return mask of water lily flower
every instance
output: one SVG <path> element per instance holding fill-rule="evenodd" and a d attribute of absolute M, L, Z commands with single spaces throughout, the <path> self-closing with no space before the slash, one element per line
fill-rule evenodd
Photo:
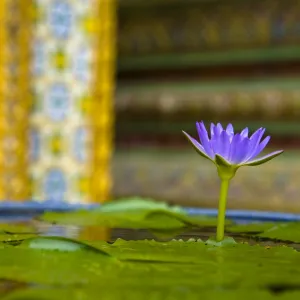
<path fill-rule="evenodd" d="M 268 136 L 262 140 L 265 130 L 263 127 L 256 130 L 250 137 L 248 128 L 243 129 L 240 133 L 235 133 L 232 124 L 228 124 L 225 130 L 220 123 L 216 124 L 212 123 L 210 127 L 210 136 L 203 122 L 197 122 L 196 125 L 199 137 L 199 141 L 183 131 L 188 140 L 199 154 L 205 158 L 211 161 L 216 165 L 219 176 L 221 180 L 221 187 L 219 204 L 218 223 L 217 234 L 216 238 L 218 242 L 224 239 L 224 228 L 226 204 L 229 185 L 230 180 L 235 176 L 237 169 L 243 166 L 254 166 L 262 164 L 281 154 L 283 150 L 276 151 L 261 157 L 257 157 L 264 149 L 270 140 L 270 136 Z"/>

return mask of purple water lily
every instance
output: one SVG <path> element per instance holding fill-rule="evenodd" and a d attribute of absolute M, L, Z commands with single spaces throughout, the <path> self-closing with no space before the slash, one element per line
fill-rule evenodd
<path fill-rule="evenodd" d="M 232 124 L 227 125 L 225 130 L 220 123 L 216 125 L 212 123 L 210 127 L 210 137 L 203 122 L 197 122 L 196 125 L 200 141 L 199 142 L 184 131 L 183 132 L 199 154 L 217 164 L 240 167 L 241 166 L 253 166 L 262 164 L 281 154 L 284 150 L 279 150 L 258 158 L 257 157 L 263 150 L 270 140 L 270 136 L 268 136 L 262 140 L 265 130 L 264 128 L 260 128 L 250 136 L 248 136 L 249 132 L 247 127 L 240 132 L 235 134 Z"/>
<path fill-rule="evenodd" d="M 188 139 L 199 154 L 213 162 L 216 166 L 221 182 L 218 215 L 217 231 L 216 236 L 216 241 L 219 242 L 223 241 L 224 237 L 225 216 L 228 190 L 230 181 L 235 175 L 238 168 L 242 166 L 253 166 L 262 164 L 281 154 L 283 150 L 276 151 L 264 156 L 257 158 L 269 142 L 270 137 L 268 136 L 262 140 L 265 131 L 264 127 L 259 129 L 249 136 L 248 128 L 246 128 L 239 133 L 235 134 L 232 124 L 228 124 L 225 130 L 221 124 L 211 124 L 210 133 L 210 137 L 203 122 L 197 122 L 196 124 L 200 142 L 199 142 L 184 131 L 183 132 Z"/>

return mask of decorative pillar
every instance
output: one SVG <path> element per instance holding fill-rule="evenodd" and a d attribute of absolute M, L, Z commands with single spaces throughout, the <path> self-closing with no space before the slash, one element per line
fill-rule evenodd
<path fill-rule="evenodd" d="M 96 64 L 94 85 L 95 99 L 92 103 L 92 108 L 91 112 L 94 134 L 94 140 L 93 167 L 91 179 L 91 189 L 92 201 L 101 202 L 108 200 L 112 183 L 110 164 L 113 151 L 114 125 L 114 81 L 116 53 L 116 26 L 117 22 L 116 11 L 116 0 L 98 0 L 99 4 L 98 31 L 99 29 L 96 51 L 97 62 Z"/>
<path fill-rule="evenodd" d="M 30 103 L 29 84 L 30 39 L 31 31 L 30 12 L 31 0 L 26 1 L 20 0 L 2 0 L 0 3 L 0 77 L 1 84 L 0 93 L 0 200 L 22 201 L 29 198 L 30 194 L 30 189 L 28 173 L 28 125 Z"/>
<path fill-rule="evenodd" d="M 82 203 L 101 202 L 106 200 L 109 196 L 111 182 L 110 173 L 110 159 L 112 151 L 113 113 L 113 75 L 115 55 L 114 46 L 115 42 L 115 1 L 103 0 L 36 0 L 35 11 L 36 20 L 33 32 L 33 78 L 34 104 L 30 122 L 31 157 L 30 172 L 32 179 L 32 199 L 40 201 L 49 200 L 55 202 Z"/>

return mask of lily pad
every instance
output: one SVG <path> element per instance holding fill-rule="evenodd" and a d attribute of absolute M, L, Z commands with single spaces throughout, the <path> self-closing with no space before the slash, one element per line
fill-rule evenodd
<path fill-rule="evenodd" d="M 103 250 L 94 247 L 82 242 L 67 238 L 63 237 L 54 237 L 48 236 L 44 237 L 40 236 L 42 237 L 38 237 L 30 238 L 25 240 L 20 244 L 22 247 L 26 247 L 31 249 L 44 250 L 52 251 L 54 250 L 64 252 L 89 251 L 93 251 L 96 253 L 107 256 L 111 256 Z"/>
<path fill-rule="evenodd" d="M 36 228 L 35 228 L 27 223 L 24 224 L 20 223 L 15 223 L 17 224 L 11 223 L 0 223 L 0 242 L 14 243 L 14 241 L 19 241 L 28 238 L 34 237 L 38 235 Z"/>
<path fill-rule="evenodd" d="M 28 238 L 36 237 L 37 235 L 38 234 L 30 233 L 18 234 L 14 234 L 0 233 L 0 242 L 10 243 L 13 244 L 19 241 L 21 241 Z"/>
<path fill-rule="evenodd" d="M 276 225 L 266 230 L 262 233 L 258 235 L 260 237 L 279 240 L 284 241 L 289 241 L 297 243 L 300 243 L 300 222 L 293 222 L 291 223 L 284 223 Z"/>
<path fill-rule="evenodd" d="M 228 232 L 237 233 L 247 233 L 245 234 L 254 233 L 260 233 L 272 228 L 273 227 L 278 225 L 279 223 L 262 222 L 258 222 L 256 223 L 244 224 L 232 225 L 226 228 L 227 233 Z"/>
<path fill-rule="evenodd" d="M 161 229 L 163 230 L 176 229 L 188 227 L 195 227 L 216 226 L 217 222 L 216 218 L 201 216 L 189 216 L 186 212 L 179 208 L 171 207 L 157 203 L 155 204 L 151 202 L 147 205 L 147 201 L 137 201 L 133 200 L 128 202 L 128 208 L 126 205 L 126 201 L 121 201 L 117 204 L 106 204 L 94 210 L 84 210 L 66 213 L 57 213 L 49 212 L 44 214 L 41 218 L 42 220 L 58 224 L 85 226 L 90 226 L 95 225 L 112 228 L 131 228 L 135 229 L 139 228 L 150 229 Z M 228 220 L 226 224 L 231 224 Z"/>
<path fill-rule="evenodd" d="M 123 286 L 121 289 L 120 286 L 115 284 L 108 289 L 106 289 L 101 286 L 98 288 L 81 288 L 75 287 L 71 289 L 53 288 L 33 288 L 16 291 L 5 297 L 4 300 L 59 300 L 63 299 L 82 300 L 89 300 L 104 299 L 114 300 L 125 299 L 137 300 L 144 299 L 153 299 L 157 300 L 174 299 L 174 300 L 179 299 L 198 300 L 201 295 L 201 299 L 210 300 L 220 299 L 227 300 L 238 300 L 242 299 L 247 300 L 257 299 L 272 300 L 292 300 L 300 298 L 300 292 L 290 292 L 280 295 L 275 295 L 268 291 L 260 290 L 255 290 L 241 289 L 233 291 L 231 290 L 219 290 L 196 288 L 197 287 L 191 288 L 175 287 L 166 289 L 141 286 Z"/>
<path fill-rule="evenodd" d="M 37 242 L 33 245 L 32 241 L 28 243 L 21 244 L 18 246 L 0 246 L 0 278 L 4 278 L 10 280 L 14 280 L 31 284 L 53 285 L 61 285 L 65 286 L 72 285 L 78 285 L 97 284 L 99 280 L 103 280 L 111 274 L 115 275 L 120 269 L 120 262 L 115 258 L 111 256 L 104 250 L 90 246 L 66 245 L 66 242 L 49 246 L 49 240 L 47 243 Z"/>
<path fill-rule="evenodd" d="M 27 223 L 24 224 L 20 223 L 0 223 L 0 234 L 7 233 L 17 234 L 24 233 L 36 233 L 36 229 L 34 227 Z"/>
<path fill-rule="evenodd" d="M 120 292 L 130 287 L 134 290 L 136 286 L 140 292 L 150 289 L 158 289 L 167 290 L 176 287 L 186 290 L 201 289 L 221 290 L 244 289 L 270 290 L 278 285 L 296 288 L 300 285 L 300 271 L 298 267 L 300 263 L 300 253 L 288 247 L 277 247 L 267 248 L 260 246 L 250 246 L 246 244 L 235 244 L 224 247 L 217 247 L 201 242 L 192 242 L 175 241 L 163 243 L 152 241 L 127 241 L 119 240 L 113 244 L 101 242 L 91 242 L 90 245 L 110 254 L 119 260 L 110 259 L 108 256 L 100 255 L 95 251 L 50 251 L 46 249 L 33 249 L 29 247 L 20 246 L 0 248 L 0 278 L 44 285 L 57 285 L 67 288 L 79 286 L 89 289 L 97 288 L 105 290 L 112 290 L 114 286 L 119 285 Z"/>
<path fill-rule="evenodd" d="M 178 206 L 171 206 L 166 203 L 161 201 L 159 202 L 149 198 L 132 197 L 130 198 L 124 198 L 116 201 L 112 201 L 102 204 L 100 208 L 96 208 L 96 210 L 100 210 L 102 212 L 129 212 L 137 210 L 146 210 L 148 211 L 160 209 L 158 210 L 165 210 L 174 212 L 179 213 L 185 213 L 185 211 L 182 207 Z"/>

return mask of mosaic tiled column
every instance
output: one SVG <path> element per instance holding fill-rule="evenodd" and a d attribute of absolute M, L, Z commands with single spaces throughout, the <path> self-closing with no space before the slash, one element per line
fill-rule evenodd
<path fill-rule="evenodd" d="M 49 200 L 55 202 L 84 203 L 105 201 L 109 197 L 110 183 L 109 167 L 112 148 L 112 104 L 114 51 L 112 51 L 114 42 L 114 30 L 113 26 L 114 2 L 106 0 L 41 0 L 36 2 L 36 24 L 34 30 L 34 58 L 33 69 L 34 107 L 31 118 L 31 164 L 30 169 L 33 185 L 33 199 L 40 201 Z"/>
<path fill-rule="evenodd" d="M 0 200 L 21 200 L 28 199 L 30 194 L 29 186 L 28 167 L 28 157 L 27 153 L 28 145 L 28 121 L 30 101 L 29 92 L 29 79 L 30 43 L 30 34 L 31 30 L 30 21 L 30 11 L 31 1 L 13 0 L 1 0 L 0 5 L 0 63 L 1 73 L 0 78 L 1 82 L 0 99 Z"/>

